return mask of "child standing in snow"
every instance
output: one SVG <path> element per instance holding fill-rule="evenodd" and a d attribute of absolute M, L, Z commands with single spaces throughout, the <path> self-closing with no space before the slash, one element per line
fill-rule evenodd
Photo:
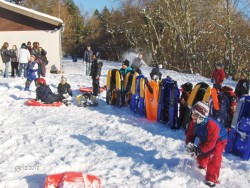
<path fill-rule="evenodd" d="M 57 88 L 58 94 L 63 95 L 65 99 L 69 97 L 70 95 L 72 98 L 72 92 L 70 84 L 67 83 L 67 78 L 64 76 L 62 76 L 61 79 L 60 83 L 59 83 Z"/>
<path fill-rule="evenodd" d="M 36 57 L 33 55 L 30 56 L 30 61 L 28 62 L 27 75 L 27 79 L 25 85 L 25 89 L 23 90 L 28 91 L 29 91 L 29 88 L 33 80 L 36 80 L 38 77 L 38 65 L 36 61 Z"/>
<path fill-rule="evenodd" d="M 98 105 L 97 99 L 96 98 L 98 95 L 100 87 L 99 84 L 100 77 L 101 73 L 102 63 L 99 59 L 100 57 L 97 52 L 96 54 L 95 51 L 92 55 L 92 61 L 93 59 L 91 66 L 91 71 L 90 75 L 92 79 L 93 93 L 92 97 L 91 95 L 91 100 L 93 104 L 94 105 Z"/>
<path fill-rule="evenodd" d="M 36 81 L 36 100 L 40 100 L 45 103 L 49 104 L 60 101 L 63 101 L 64 98 L 63 95 L 58 94 L 54 94 L 51 90 L 49 86 L 46 85 L 46 82 L 44 78 L 38 78 Z"/>
<path fill-rule="evenodd" d="M 216 67 L 212 74 L 211 82 L 213 83 L 213 87 L 217 89 L 220 89 L 222 86 L 222 84 L 225 78 L 225 73 L 223 69 L 222 70 L 222 65 L 221 63 L 217 63 L 216 66 Z"/>
<path fill-rule="evenodd" d="M 247 95 L 249 92 L 249 81 L 245 78 L 247 78 L 247 75 L 246 74 L 242 72 L 240 78 L 240 79 L 237 84 L 235 89 L 235 93 L 238 98 L 244 95 Z"/>
<path fill-rule="evenodd" d="M 223 126 L 213 119 L 208 117 L 209 109 L 208 105 L 204 103 L 199 101 L 193 106 L 192 111 L 192 119 L 189 124 L 188 130 L 186 136 L 186 141 L 185 139 L 187 151 L 193 155 L 197 155 L 197 161 L 199 169 L 206 169 L 206 180 L 205 184 L 210 187 L 214 187 L 216 183 L 218 183 L 219 174 L 221 166 L 222 156 L 223 151 L 227 143 L 227 132 Z M 198 137 L 200 141 L 197 147 L 194 143 L 196 137 Z"/>

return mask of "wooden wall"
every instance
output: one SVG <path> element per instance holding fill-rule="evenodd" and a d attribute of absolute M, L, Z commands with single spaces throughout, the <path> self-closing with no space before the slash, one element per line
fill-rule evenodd
<path fill-rule="evenodd" d="M 57 28 L 58 30 L 58 27 L 53 25 L 30 17 L 17 13 L 11 11 L 0 7 L 0 31 L 20 31 L 39 30 L 53 30 Z"/>

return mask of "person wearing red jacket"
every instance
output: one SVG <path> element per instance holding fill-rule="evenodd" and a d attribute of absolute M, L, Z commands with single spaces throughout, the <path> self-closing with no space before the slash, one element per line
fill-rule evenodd
<path fill-rule="evenodd" d="M 223 151 L 227 143 L 227 133 L 225 129 L 222 125 L 212 118 L 208 117 L 209 112 L 209 108 L 207 104 L 199 101 L 193 106 L 192 111 L 192 119 L 189 124 L 188 130 L 186 136 L 186 141 L 185 139 L 187 151 L 193 155 L 195 154 L 197 157 L 196 159 L 200 169 L 206 169 L 205 184 L 210 187 L 214 187 L 216 183 L 219 183 L 218 180 L 221 164 Z M 195 137 L 199 137 L 199 142 L 198 146 L 194 145 Z"/>
<path fill-rule="evenodd" d="M 213 87 L 217 89 L 220 89 L 225 78 L 225 73 L 222 67 L 222 64 L 221 63 L 217 63 L 216 66 L 216 67 L 212 74 L 211 82 L 213 83 Z"/>

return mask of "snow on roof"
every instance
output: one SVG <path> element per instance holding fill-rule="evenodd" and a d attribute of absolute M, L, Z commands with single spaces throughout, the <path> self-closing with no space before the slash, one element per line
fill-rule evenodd
<path fill-rule="evenodd" d="M 56 17 L 46 14 L 30 9 L 22 6 L 7 2 L 8 1 L 0 0 L 0 7 L 4 8 L 11 11 L 24 15 L 38 20 L 58 26 L 62 24 L 63 22 L 62 20 Z"/>

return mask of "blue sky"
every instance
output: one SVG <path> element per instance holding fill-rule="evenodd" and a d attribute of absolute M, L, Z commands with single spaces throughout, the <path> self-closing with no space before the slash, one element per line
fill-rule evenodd
<path fill-rule="evenodd" d="M 79 10 L 89 11 L 87 12 L 92 12 L 96 9 L 100 10 L 100 11 L 104 8 L 105 4 L 108 8 L 111 8 L 117 6 L 117 5 L 119 1 L 115 0 L 74 0 L 75 4 L 81 9 Z"/>

